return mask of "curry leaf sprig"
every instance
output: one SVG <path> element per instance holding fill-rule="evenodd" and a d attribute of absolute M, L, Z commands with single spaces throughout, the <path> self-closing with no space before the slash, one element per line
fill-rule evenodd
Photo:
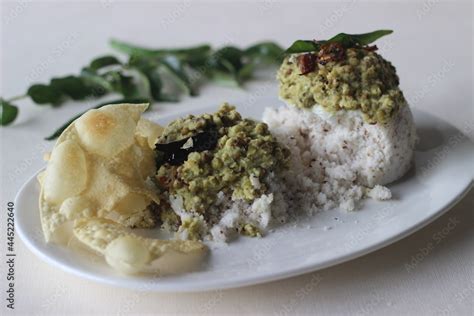
<path fill-rule="evenodd" d="M 393 32 L 392 30 L 378 30 L 369 33 L 357 34 L 352 34 L 340 33 L 331 38 L 327 40 L 298 40 L 293 43 L 285 52 L 287 54 L 301 53 L 312 52 L 318 52 L 324 44 L 335 43 L 341 44 L 343 48 L 348 48 L 360 46 L 364 46 L 368 45 L 372 43 L 378 39 Z"/>
<path fill-rule="evenodd" d="M 136 101 L 147 102 L 178 102 L 181 95 L 185 94 L 196 97 L 200 85 L 204 82 L 211 81 L 239 86 L 251 78 L 254 72 L 258 67 L 274 64 L 279 64 L 283 58 L 284 52 L 280 46 L 272 42 L 262 42 L 243 49 L 232 46 L 226 46 L 216 50 L 208 45 L 201 45 L 187 48 L 167 49 L 153 49 L 141 47 L 113 39 L 110 43 L 111 47 L 120 53 L 127 55 L 127 61 L 112 55 L 102 56 L 94 59 L 76 75 L 70 75 L 51 79 L 48 83 L 34 84 L 29 87 L 25 95 L 7 99 L 0 98 L 0 122 L 2 126 L 12 123 L 18 115 L 18 108 L 14 103 L 24 98 L 29 98 L 36 104 L 57 107 L 62 105 L 69 100 L 81 101 L 89 99 L 96 99 L 115 92 L 123 97 L 115 103 Z M 67 122 L 46 139 L 55 139 L 75 118 Z M 97 108 L 105 104 L 100 104 L 92 108 Z"/>

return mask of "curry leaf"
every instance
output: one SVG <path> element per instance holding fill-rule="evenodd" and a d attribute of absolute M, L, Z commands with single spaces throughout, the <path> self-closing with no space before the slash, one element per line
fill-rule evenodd
<path fill-rule="evenodd" d="M 148 97 L 144 91 L 147 87 L 142 86 L 148 84 L 143 82 L 143 78 L 136 73 L 134 73 L 130 70 L 112 70 L 103 74 L 104 79 L 106 79 L 110 84 L 112 88 L 112 91 L 122 94 L 124 98 Z"/>
<path fill-rule="evenodd" d="M 163 85 L 161 77 L 158 71 L 158 63 L 148 58 L 144 58 L 140 56 L 131 56 L 129 60 L 129 65 L 134 68 L 145 76 L 148 82 L 151 97 L 156 101 L 163 101 L 162 94 L 162 89 Z"/>
<path fill-rule="evenodd" d="M 239 73 L 244 66 L 243 59 L 243 51 L 238 48 L 231 46 L 227 46 L 218 50 L 212 55 L 210 59 L 209 64 L 212 70 L 214 80 L 219 82 L 230 83 L 234 80 L 234 85 L 240 85 Z"/>
<path fill-rule="evenodd" d="M 96 71 L 104 67 L 110 66 L 113 65 L 121 65 L 121 63 L 115 56 L 107 55 L 106 56 L 102 56 L 94 59 L 90 64 L 89 66 L 91 70 Z"/>
<path fill-rule="evenodd" d="M 386 35 L 393 33 L 393 30 L 378 30 L 373 32 L 360 34 L 352 34 L 340 33 L 328 40 L 327 42 L 336 42 L 342 44 L 345 48 L 351 47 L 358 46 L 356 45 L 364 46 L 372 43 L 378 39 Z"/>
<path fill-rule="evenodd" d="M 137 95 L 138 94 L 138 90 L 137 86 L 134 81 L 133 77 L 125 75 L 124 75 L 120 73 L 118 76 L 119 78 L 117 86 L 117 91 L 121 93 L 126 98 L 133 97 Z"/>
<path fill-rule="evenodd" d="M 110 42 L 111 47 L 123 53 L 130 55 L 136 55 L 148 57 L 161 57 L 167 55 L 173 55 L 188 58 L 194 55 L 201 56 L 199 55 L 204 55 L 211 51 L 211 47 L 206 44 L 187 48 L 165 49 L 154 49 L 142 47 L 121 41 L 114 39 L 113 38 Z"/>
<path fill-rule="evenodd" d="M 318 51 L 320 48 L 320 44 L 314 41 L 306 40 L 297 40 L 284 52 L 287 54 L 301 53 L 305 52 Z"/>
<path fill-rule="evenodd" d="M 150 91 L 152 98 L 156 101 L 160 101 L 162 96 L 162 91 L 163 84 L 160 76 L 156 69 L 144 69 L 142 71 L 147 78 L 149 82 L 150 87 Z"/>
<path fill-rule="evenodd" d="M 90 92 L 90 97 L 99 97 L 104 95 L 114 90 L 112 86 L 106 79 L 90 71 L 85 67 L 81 72 L 81 77 L 84 83 L 88 88 Z"/>
<path fill-rule="evenodd" d="M 84 67 L 81 72 L 81 77 L 84 82 L 91 90 L 93 96 L 99 97 L 109 92 L 113 91 L 112 85 L 103 75 L 99 75 L 92 69 L 88 67 Z"/>
<path fill-rule="evenodd" d="M 74 100 L 81 100 L 87 98 L 91 94 L 91 90 L 84 82 L 81 78 L 74 76 L 68 76 L 60 78 L 53 78 L 50 83 L 50 88 L 54 89 L 58 91 L 62 94 L 67 96 Z"/>
<path fill-rule="evenodd" d="M 62 92 L 57 89 L 49 85 L 39 84 L 34 84 L 28 89 L 27 93 L 34 102 L 38 104 L 49 104 L 58 105 L 63 97 Z"/>
<path fill-rule="evenodd" d="M 82 100 L 91 97 L 96 97 L 104 95 L 107 91 L 107 88 L 97 81 L 94 81 L 92 76 L 87 77 L 69 76 L 56 78 L 51 79 L 49 85 L 41 84 L 37 84 L 30 87 L 27 93 L 36 104 L 46 104 L 59 105 L 68 97 L 74 100 Z"/>
<path fill-rule="evenodd" d="M 183 66 L 181 62 L 177 58 L 172 56 L 168 56 L 168 57 L 164 59 L 159 63 L 163 66 L 162 68 L 170 74 L 174 81 L 185 91 L 192 96 L 196 96 L 197 92 L 195 91 L 189 78 L 185 71 Z"/>
<path fill-rule="evenodd" d="M 215 52 L 212 58 L 215 67 L 221 70 L 226 70 L 230 72 L 235 72 L 239 70 L 243 66 L 242 59 L 243 54 L 242 50 L 232 46 L 228 46 L 222 48 Z"/>
<path fill-rule="evenodd" d="M 5 126 L 11 124 L 16 118 L 18 114 L 18 107 L 0 98 L 0 111 L 1 109 L 0 116 L 0 125 Z"/>
<path fill-rule="evenodd" d="M 249 47 L 243 52 L 245 56 L 251 58 L 255 58 L 257 62 L 274 63 L 279 62 L 283 59 L 283 55 L 284 51 L 278 44 L 271 42 L 262 42 Z"/>
<path fill-rule="evenodd" d="M 178 95 L 173 95 L 167 94 L 162 92 L 163 84 L 161 77 L 157 69 L 149 69 L 142 72 L 148 80 L 150 89 L 150 94 L 154 101 L 161 102 L 178 102 L 179 100 Z"/>
<path fill-rule="evenodd" d="M 386 35 L 393 33 L 393 30 L 379 30 L 371 32 L 360 34 L 354 34 L 340 33 L 336 35 L 328 40 L 314 41 L 302 40 L 298 40 L 293 43 L 285 52 L 287 54 L 301 53 L 308 52 L 316 52 L 320 50 L 322 44 L 331 43 L 338 43 L 342 45 L 346 48 L 369 45 L 378 39 Z"/>

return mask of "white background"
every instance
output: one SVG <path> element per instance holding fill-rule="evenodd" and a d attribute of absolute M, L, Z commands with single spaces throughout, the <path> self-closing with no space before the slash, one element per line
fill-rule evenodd
<path fill-rule="evenodd" d="M 75 73 L 95 56 L 110 52 L 107 41 L 113 37 L 153 47 L 182 46 L 202 43 L 247 45 L 265 39 L 275 40 L 285 47 L 296 39 L 327 38 L 339 32 L 359 33 L 381 28 L 394 29 L 395 33 L 377 43 L 383 55 L 394 63 L 401 78 L 401 86 L 412 106 L 429 111 L 459 127 L 474 123 L 474 111 L 472 91 L 472 26 L 473 14 L 472 2 L 443 2 L 435 0 L 420 2 L 360 2 L 304 3 L 268 1 L 240 2 L 210 2 L 179 1 L 164 3 L 103 0 L 99 2 L 65 2 L 3 1 L 1 8 L 1 75 L 0 96 L 7 98 L 24 93 L 31 82 L 45 82 L 53 76 Z M 474 194 L 472 190 L 455 208 L 432 224 L 402 241 L 356 260 L 320 271 L 321 281 L 315 285 L 310 274 L 268 284 L 232 290 L 193 294 L 161 294 L 136 292 L 93 283 L 57 270 L 45 264 L 28 251 L 20 240 L 16 239 L 16 314 L 123 314 L 129 313 L 197 314 L 317 314 L 412 315 L 473 315 L 474 280 L 473 275 L 474 249 L 473 218 Z M 21 184 L 43 165 L 42 153 L 50 150 L 52 143 L 43 141 L 44 137 L 72 115 L 93 105 L 94 101 L 78 104 L 70 103 L 58 109 L 34 105 L 26 100 L 19 101 L 20 115 L 14 125 L 1 129 L 1 223 L 0 248 L 2 252 L 0 284 L 2 314 L 6 310 L 5 292 L 6 288 L 4 259 L 6 226 L 5 222 L 6 202 L 12 201 Z M 276 93 L 277 88 L 271 76 L 266 79 L 252 81 L 244 90 L 205 86 L 198 98 L 186 98 L 179 105 L 155 105 L 156 115 L 176 110 L 248 99 L 263 93 Z M 440 241 L 424 253 L 433 240 L 433 235 L 445 231 L 450 220 L 461 222 Z M 406 268 L 414 256 L 418 259 L 415 269 L 408 272 Z"/>

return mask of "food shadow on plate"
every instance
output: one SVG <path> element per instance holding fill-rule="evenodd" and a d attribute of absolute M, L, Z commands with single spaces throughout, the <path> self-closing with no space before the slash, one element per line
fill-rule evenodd
<path fill-rule="evenodd" d="M 459 142 L 460 140 L 467 139 L 466 132 L 472 132 L 472 126 L 469 131 L 464 125 L 465 130 L 461 130 L 455 127 L 433 115 L 427 112 L 415 109 L 413 109 L 413 112 L 417 129 L 418 142 L 415 148 L 415 152 L 421 152 L 425 153 L 431 151 L 435 151 L 446 146 L 454 146 L 454 141 Z"/>

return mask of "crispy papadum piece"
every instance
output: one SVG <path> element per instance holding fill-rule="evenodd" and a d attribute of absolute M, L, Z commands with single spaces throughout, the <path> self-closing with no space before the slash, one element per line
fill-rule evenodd
<path fill-rule="evenodd" d="M 107 263 L 118 271 L 124 274 L 149 273 L 160 275 L 182 272 L 192 269 L 202 258 L 206 253 L 207 248 L 200 242 L 193 241 L 173 240 L 162 240 L 146 238 L 142 237 L 131 232 L 124 226 L 107 219 L 95 218 L 81 219 L 76 221 L 73 230 L 77 239 L 94 251 L 104 256 Z"/>
<path fill-rule="evenodd" d="M 52 151 L 46 170 L 41 177 L 40 211 L 43 230 L 46 241 L 52 240 L 57 230 L 64 224 L 79 218 L 97 217 L 108 218 L 129 227 L 153 227 L 156 222 L 151 210 L 153 203 L 159 204 L 156 189 L 151 179 L 155 172 L 154 153 L 151 145 L 161 130 L 159 126 L 149 121 L 140 124 L 140 114 L 147 108 L 148 104 L 118 104 L 105 106 L 99 109 L 90 110 L 71 124 L 59 137 Z M 144 125 L 152 130 L 148 132 L 142 126 L 139 133 L 137 127 Z M 62 238 L 57 238 L 55 242 L 67 242 Z"/>
<path fill-rule="evenodd" d="M 158 138 L 162 133 L 164 129 L 165 128 L 148 120 L 143 118 L 141 118 L 138 122 L 136 130 L 136 134 L 146 138 L 147 141 L 150 147 L 153 148 L 155 147 L 155 144 Z"/>

